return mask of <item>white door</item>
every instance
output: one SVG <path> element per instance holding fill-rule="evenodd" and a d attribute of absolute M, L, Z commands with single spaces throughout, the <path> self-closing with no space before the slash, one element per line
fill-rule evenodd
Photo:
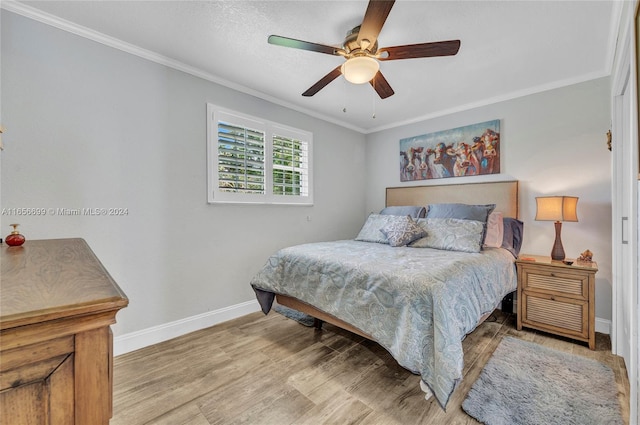
<path fill-rule="evenodd" d="M 637 178 L 638 168 L 636 89 L 635 73 L 630 66 L 635 55 L 631 54 L 632 42 L 623 51 L 625 58 L 614 79 L 612 131 L 613 135 L 612 200 L 613 268 L 613 312 L 612 351 L 624 358 L 628 373 L 631 390 L 630 396 L 631 424 L 636 423 L 638 416 L 638 300 L 637 280 L 638 276 L 637 256 L 638 236 Z"/>
<path fill-rule="evenodd" d="M 614 289 L 616 293 L 616 301 L 613 307 L 617 320 L 613 343 L 616 354 L 620 355 L 629 360 L 630 349 L 629 344 L 631 332 L 631 312 L 629 302 L 634 299 L 629 295 L 631 276 L 629 269 L 629 246 L 630 186 L 625 158 L 629 158 L 628 150 L 630 109 L 628 101 L 629 87 L 629 67 L 623 82 L 622 93 L 614 98 L 613 109 L 614 120 L 613 131 L 613 180 L 612 203 L 614 260 L 613 271 Z"/>

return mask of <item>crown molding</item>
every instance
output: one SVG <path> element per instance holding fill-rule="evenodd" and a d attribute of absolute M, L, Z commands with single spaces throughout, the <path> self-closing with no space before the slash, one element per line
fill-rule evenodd
<path fill-rule="evenodd" d="M 540 85 L 494 97 L 475 102 L 459 105 L 455 107 L 439 111 L 434 113 L 413 118 L 400 122 L 367 130 L 365 134 L 373 133 L 416 123 L 423 121 L 470 110 L 494 104 L 524 97 L 589 81 L 610 76 L 610 72 L 604 71 L 587 74 L 546 84 Z"/>
<path fill-rule="evenodd" d="M 477 108 L 538 93 L 609 76 L 611 75 L 616 59 L 616 48 L 618 40 L 618 35 L 624 10 L 624 2 L 614 2 L 610 25 L 611 29 L 609 36 L 609 47 L 604 69 L 600 72 L 592 73 L 533 87 L 491 98 L 458 106 L 383 126 L 367 129 L 356 126 L 352 124 L 285 101 L 281 99 L 227 80 L 200 69 L 162 55 L 47 13 L 14 0 L 0 0 L 0 8 L 116 49 L 220 85 L 258 98 L 365 135 L 374 133 Z"/>
<path fill-rule="evenodd" d="M 366 130 L 348 123 L 293 104 L 261 92 L 227 80 L 192 66 L 138 46 L 110 36 L 42 11 L 14 0 L 0 0 L 0 8 L 19 15 L 79 36 L 165 66 L 226 87 L 261 99 L 351 130 L 365 135 Z"/>

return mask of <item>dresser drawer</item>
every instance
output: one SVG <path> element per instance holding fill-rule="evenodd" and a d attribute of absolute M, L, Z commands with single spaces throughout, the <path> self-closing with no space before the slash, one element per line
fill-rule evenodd
<path fill-rule="evenodd" d="M 589 302 L 568 298 L 562 298 L 551 295 L 542 295 L 538 296 L 530 294 L 523 293 L 522 318 L 522 325 L 549 331 L 561 335 L 570 337 L 589 338 Z"/>
<path fill-rule="evenodd" d="M 589 296 L 589 276 L 584 273 L 575 273 L 568 270 L 560 269 L 552 267 L 532 267 L 522 266 L 522 275 L 523 291 L 538 292 L 548 294 L 554 294 L 565 297 L 587 300 Z"/>

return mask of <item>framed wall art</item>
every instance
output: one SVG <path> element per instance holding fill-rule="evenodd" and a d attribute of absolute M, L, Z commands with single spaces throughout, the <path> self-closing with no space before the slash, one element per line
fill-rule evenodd
<path fill-rule="evenodd" d="M 401 182 L 477 175 L 494 174 L 500 173 L 500 120 L 493 120 L 484 122 L 403 139 L 400 140 L 400 178 Z"/>

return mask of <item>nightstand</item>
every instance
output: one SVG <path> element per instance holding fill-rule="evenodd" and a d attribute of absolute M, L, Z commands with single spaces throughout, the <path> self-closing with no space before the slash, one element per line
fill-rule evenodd
<path fill-rule="evenodd" d="M 517 303 L 517 329 L 520 330 L 524 327 L 536 329 L 586 342 L 591 350 L 595 350 L 595 275 L 597 271 L 597 263 L 574 262 L 571 266 L 559 261 L 554 261 L 549 257 L 524 254 L 520 256 L 516 262 L 518 276 Z"/>

